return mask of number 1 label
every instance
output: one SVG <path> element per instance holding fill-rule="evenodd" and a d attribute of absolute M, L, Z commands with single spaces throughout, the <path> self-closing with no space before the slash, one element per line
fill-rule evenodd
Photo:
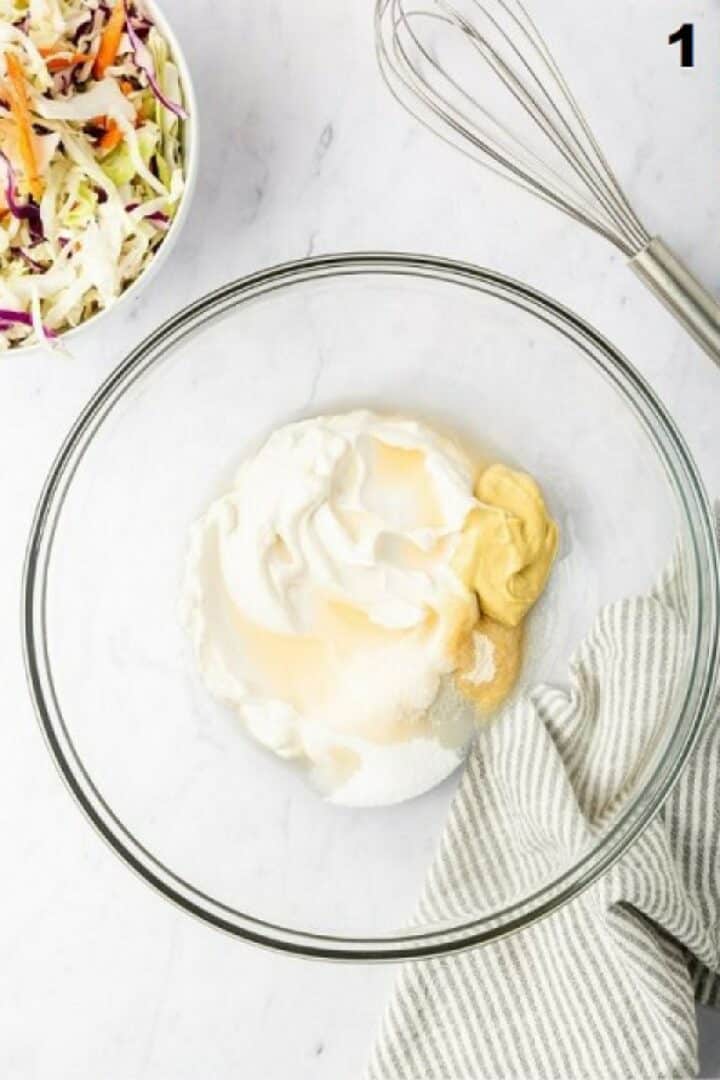
<path fill-rule="evenodd" d="M 668 43 L 671 44 L 681 43 L 681 66 L 685 68 L 694 66 L 694 24 L 690 23 L 684 23 L 680 28 L 669 36 Z"/>

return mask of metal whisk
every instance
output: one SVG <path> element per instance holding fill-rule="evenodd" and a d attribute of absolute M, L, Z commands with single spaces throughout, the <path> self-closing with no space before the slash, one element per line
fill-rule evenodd
<path fill-rule="evenodd" d="M 651 237 L 630 204 L 540 32 L 520 0 L 376 0 L 375 20 L 377 50 L 382 74 L 395 97 L 419 120 L 468 156 L 487 165 L 607 238 L 629 258 L 631 266 L 716 362 L 720 363 L 720 306 L 659 237 Z"/>

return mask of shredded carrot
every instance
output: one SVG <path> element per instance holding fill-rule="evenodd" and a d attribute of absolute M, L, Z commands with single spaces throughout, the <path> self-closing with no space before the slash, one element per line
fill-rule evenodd
<path fill-rule="evenodd" d="M 106 152 L 109 152 L 119 145 L 123 138 L 123 134 L 115 120 L 110 119 L 106 126 L 105 132 L 99 141 L 99 148 Z"/>
<path fill-rule="evenodd" d="M 47 67 L 50 72 L 54 73 L 65 70 L 77 64 L 83 64 L 93 60 L 92 56 L 79 52 L 72 53 L 74 54 L 64 56 L 60 55 L 53 56 L 47 59 Z"/>
<path fill-rule="evenodd" d="M 60 54 L 69 54 L 75 51 L 73 47 L 70 43 L 64 42 L 59 39 L 55 43 L 49 46 L 39 46 L 38 51 L 43 58 Z"/>
<path fill-rule="evenodd" d="M 131 81 L 122 79 L 124 80 L 120 80 L 120 88 L 122 93 L 126 96 L 128 96 L 135 91 L 135 87 Z"/>
<path fill-rule="evenodd" d="M 38 202 L 42 196 L 45 185 L 38 171 L 27 86 L 22 66 L 14 53 L 6 52 L 5 57 L 8 79 L 8 91 L 11 111 L 17 127 L 18 137 L 18 147 L 27 184 L 31 194 Z"/>
<path fill-rule="evenodd" d="M 93 74 L 98 79 L 102 79 L 106 71 L 113 63 L 117 54 L 125 24 L 125 5 L 124 0 L 117 0 L 103 32 L 98 52 L 94 62 Z"/>

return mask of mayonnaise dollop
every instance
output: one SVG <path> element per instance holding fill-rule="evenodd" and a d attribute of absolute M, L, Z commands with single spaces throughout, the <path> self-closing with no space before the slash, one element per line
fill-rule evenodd
<path fill-rule="evenodd" d="M 202 677 L 211 693 L 234 707 L 250 735 L 279 756 L 303 763 L 329 799 L 351 805 L 399 801 L 438 783 L 458 765 L 472 729 L 473 709 L 449 678 L 461 664 L 480 614 L 475 582 L 484 567 L 468 539 L 468 527 L 502 548 L 502 536 L 517 534 L 532 551 L 521 525 L 502 531 L 512 512 L 480 503 L 475 492 L 477 469 L 461 449 L 423 423 L 358 411 L 301 421 L 279 429 L 239 468 L 232 490 L 215 502 L 192 530 L 182 605 Z M 521 571 L 521 555 L 504 560 L 514 575 Z M 478 509 L 498 518 L 478 529 Z M 494 580 L 494 596 L 503 590 Z"/>

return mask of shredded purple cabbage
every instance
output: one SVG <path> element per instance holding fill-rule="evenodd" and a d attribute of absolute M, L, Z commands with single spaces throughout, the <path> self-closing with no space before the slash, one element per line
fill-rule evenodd
<path fill-rule="evenodd" d="M 80 23 L 76 28 L 71 38 L 72 43 L 77 46 L 81 38 L 93 28 L 94 16 L 90 16 Z"/>
<path fill-rule="evenodd" d="M 15 171 L 7 155 L 0 149 L 0 158 L 5 164 L 7 172 L 5 191 L 5 196 L 10 213 L 17 219 L 27 221 L 32 239 L 38 241 L 44 239 L 44 232 L 39 207 L 30 200 L 24 204 L 17 200 Z"/>
<path fill-rule="evenodd" d="M 141 40 L 145 41 L 154 25 L 149 19 L 137 12 L 130 15 L 133 28 L 141 39 Z"/>
<path fill-rule="evenodd" d="M 25 252 L 22 248 L 16 247 L 11 247 L 10 249 L 11 253 L 14 257 L 22 259 L 34 272 L 45 272 L 45 267 L 44 266 Z"/>
<path fill-rule="evenodd" d="M 158 210 L 157 210 L 143 216 L 144 220 L 151 221 L 157 224 L 169 225 L 171 219 L 168 214 Z M 136 202 L 126 205 L 125 212 L 130 213 L 141 205 Z"/>
<path fill-rule="evenodd" d="M 3 329 L 7 329 L 14 325 L 22 325 L 31 328 L 34 326 L 31 314 L 20 310 L 8 309 L 4 309 L 0 308 L 0 324 L 5 324 Z M 53 339 L 58 337 L 57 333 L 49 328 L 43 326 L 43 331 L 47 337 Z"/>
<path fill-rule="evenodd" d="M 78 51 L 88 51 L 88 49 L 99 30 L 103 15 L 99 8 L 95 10 L 90 19 L 81 24 L 77 29 L 74 36 L 74 43 Z"/>
<path fill-rule="evenodd" d="M 182 105 L 171 101 L 163 92 L 158 82 L 151 54 L 149 50 L 142 40 L 132 21 L 127 2 L 124 3 L 126 28 L 136 66 L 145 73 L 151 89 L 154 94 L 166 108 L 180 119 L 187 120 L 189 115 Z"/>
<path fill-rule="evenodd" d="M 73 74 L 75 69 L 73 67 L 57 73 L 53 76 L 53 88 L 56 94 L 62 96 L 67 94 L 73 84 Z"/>

